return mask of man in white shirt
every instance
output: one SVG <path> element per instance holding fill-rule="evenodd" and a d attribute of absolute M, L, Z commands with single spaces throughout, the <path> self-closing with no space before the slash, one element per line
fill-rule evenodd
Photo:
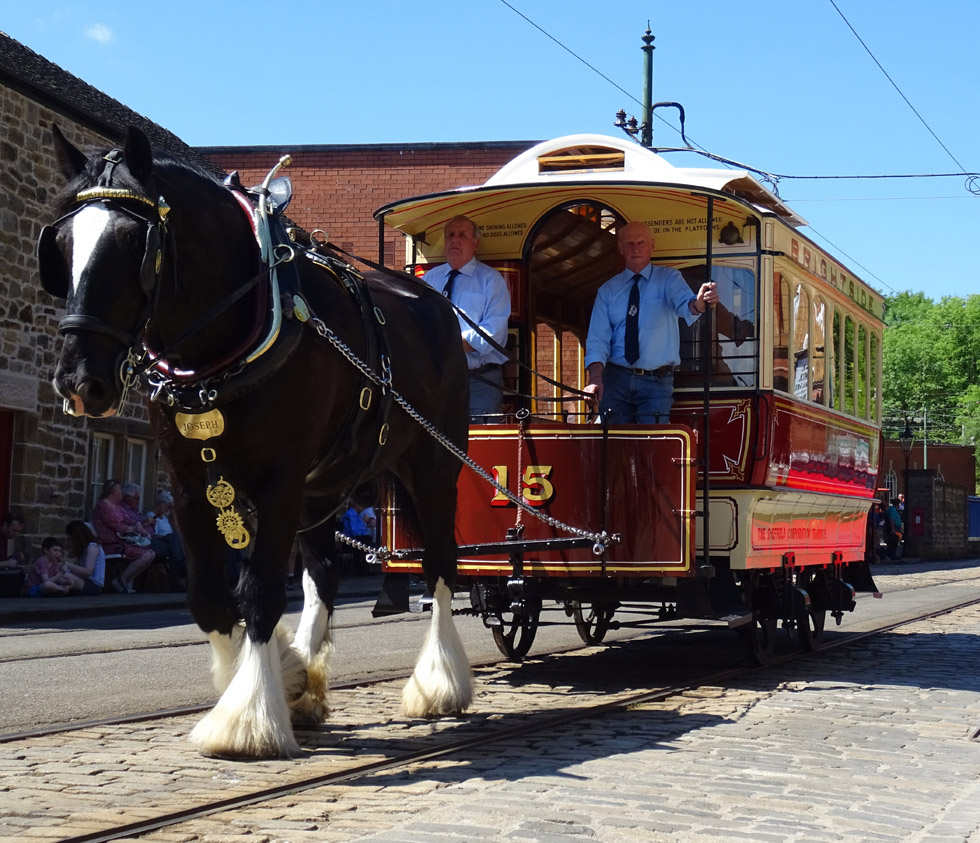
<path fill-rule="evenodd" d="M 718 300 L 715 283 L 704 283 L 695 296 L 677 269 L 650 264 L 654 237 L 643 222 L 631 222 L 617 231 L 617 246 L 627 267 L 600 287 L 594 305 L 587 338 L 585 362 L 589 378 L 585 391 L 595 396 L 604 419 L 611 423 L 668 423 L 673 397 L 674 370 L 680 363 L 678 317 L 692 325 L 709 304 Z"/>
<path fill-rule="evenodd" d="M 506 347 L 508 321 L 511 310 L 510 294 L 506 282 L 497 270 L 477 260 L 475 256 L 480 240 L 480 231 L 474 222 L 465 216 L 456 216 L 446 224 L 444 231 L 446 262 L 425 273 L 424 280 L 448 298 L 500 346 Z M 460 327 L 470 375 L 469 381 L 471 422 L 491 421 L 486 417 L 499 415 L 502 410 L 503 364 L 507 358 L 459 316 Z"/>

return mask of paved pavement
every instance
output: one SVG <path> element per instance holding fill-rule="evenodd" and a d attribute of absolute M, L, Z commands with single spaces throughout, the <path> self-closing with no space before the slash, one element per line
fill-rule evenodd
<path fill-rule="evenodd" d="M 0 623 L 25 623 L 47 620 L 55 620 L 106 614 L 117 614 L 165 609 L 178 609 L 185 606 L 185 595 L 181 593 L 152 593 L 118 594 L 109 590 L 96 597 L 78 597 L 0 598 Z M 382 575 L 344 578 L 341 582 L 339 596 L 343 598 L 360 597 L 366 599 L 376 598 L 381 587 Z M 287 592 L 291 601 L 302 600 L 302 589 L 298 585 Z M 917 563 L 921 560 L 911 558 L 886 564 L 900 567 Z"/>
<path fill-rule="evenodd" d="M 181 592 L 121 594 L 108 591 L 96 597 L 50 597 L 28 598 L 24 597 L 0 599 L 0 624 L 41 622 L 108 614 L 119 614 L 181 608 L 186 606 L 186 595 Z M 377 598 L 383 577 L 377 576 L 353 577 L 342 580 L 339 594 L 339 598 Z M 288 588 L 287 593 L 291 603 L 302 601 L 302 589 L 298 586 Z"/>

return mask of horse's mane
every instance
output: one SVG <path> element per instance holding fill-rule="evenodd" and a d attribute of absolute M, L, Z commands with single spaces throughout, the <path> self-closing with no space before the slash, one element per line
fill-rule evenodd
<path fill-rule="evenodd" d="M 227 199 L 227 190 L 218 179 L 216 174 L 199 164 L 164 151 L 154 151 L 152 172 L 150 178 L 157 183 L 157 191 L 169 199 L 171 194 L 180 193 L 191 187 L 210 192 L 215 200 Z M 88 158 L 85 169 L 68 183 L 54 198 L 53 202 L 59 216 L 69 210 L 78 192 L 96 183 L 105 166 L 104 156 L 110 149 L 85 149 Z M 131 175 L 124 163 L 114 171 L 112 183 L 114 187 L 126 188 L 147 196 L 147 187 Z"/>

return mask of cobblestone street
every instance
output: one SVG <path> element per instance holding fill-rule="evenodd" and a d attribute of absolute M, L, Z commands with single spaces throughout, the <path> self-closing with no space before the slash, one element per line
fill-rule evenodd
<path fill-rule="evenodd" d="M 603 717 L 363 779 L 351 784 L 324 786 L 159 830 L 140 840 L 263 843 L 314 841 L 537 841 L 541 843 L 728 840 L 787 841 L 980 841 L 980 680 L 976 673 L 980 607 L 968 607 L 812 657 L 764 669 L 725 687 L 707 686 L 661 702 L 643 704 Z M 406 721 L 398 713 L 399 682 L 334 694 L 336 709 L 327 726 L 300 739 L 309 754 L 303 760 L 241 763 L 199 757 L 185 738 L 196 717 L 96 728 L 6 745 L 0 760 L 0 841 L 55 840 L 300 778 L 428 745 L 443 732 L 481 732 L 503 724 L 528 723 L 625 694 L 644 679 L 644 670 L 601 672 L 616 647 L 570 652 L 522 671 L 507 667 L 482 669 L 475 711 L 462 720 Z M 972 589 L 972 569 L 957 571 L 928 570 L 889 578 L 890 597 L 929 583 L 950 582 L 965 598 Z M 682 637 L 665 649 L 636 642 L 622 646 L 622 654 L 656 674 L 665 668 L 657 660 L 688 646 Z"/>

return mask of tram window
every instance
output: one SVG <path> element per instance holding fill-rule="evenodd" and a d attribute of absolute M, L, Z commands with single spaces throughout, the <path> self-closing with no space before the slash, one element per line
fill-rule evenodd
<path fill-rule="evenodd" d="M 775 389 L 788 392 L 788 358 L 790 317 L 789 304 L 789 282 L 780 275 L 776 275 L 774 286 L 773 351 L 773 385 Z"/>
<path fill-rule="evenodd" d="M 811 360 L 813 376 L 813 389 L 812 398 L 816 403 L 825 404 L 827 396 L 826 379 L 826 333 L 825 329 L 826 311 L 825 303 L 818 296 L 813 299 L 812 344 Z"/>
<path fill-rule="evenodd" d="M 836 400 L 832 406 L 841 407 L 840 395 L 839 391 L 842 387 L 843 381 L 842 372 L 843 358 L 841 344 L 841 335 L 842 329 L 840 312 L 835 310 L 833 321 L 833 362 L 832 367 L 835 375 L 834 394 Z"/>
<path fill-rule="evenodd" d="M 873 331 L 870 334 L 869 376 L 870 380 L 870 420 L 877 423 L 879 419 L 878 408 L 878 401 L 880 393 L 878 378 L 878 373 L 880 370 L 878 363 L 878 353 L 879 345 L 877 336 Z"/>
<path fill-rule="evenodd" d="M 809 358 L 809 296 L 802 284 L 797 284 L 794 299 L 794 340 L 793 344 L 794 354 L 794 395 L 799 398 L 809 399 L 809 383 L 810 379 Z"/>
<path fill-rule="evenodd" d="M 868 359 L 868 340 L 866 327 L 862 324 L 858 327 L 857 358 L 857 414 L 863 418 L 868 419 L 868 376 L 869 372 Z"/>
<path fill-rule="evenodd" d="M 755 387 L 757 379 L 757 341 L 755 295 L 755 274 L 750 268 L 720 264 L 712 264 L 712 280 L 717 284 L 718 302 L 712 309 L 711 320 L 712 339 L 710 368 L 712 385 L 720 386 Z M 700 385 L 704 316 L 689 327 L 684 319 L 680 320 L 680 343 L 681 367 L 675 378 L 675 385 L 680 388 Z M 693 292 L 697 291 L 706 278 L 706 264 L 683 268 L 681 272 Z"/>
<path fill-rule="evenodd" d="M 844 388 L 843 402 L 842 406 L 844 411 L 852 415 L 855 414 L 855 327 L 853 318 L 846 315 L 844 325 L 844 345 L 843 364 L 844 374 L 843 378 Z"/>

